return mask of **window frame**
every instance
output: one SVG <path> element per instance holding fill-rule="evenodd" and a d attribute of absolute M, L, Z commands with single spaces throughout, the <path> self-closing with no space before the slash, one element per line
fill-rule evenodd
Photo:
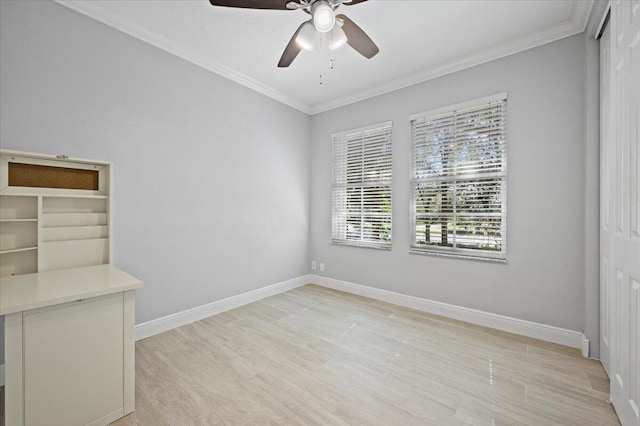
<path fill-rule="evenodd" d="M 507 194 L 508 134 L 507 105 L 508 95 L 506 91 L 498 94 L 410 115 L 410 136 L 411 140 L 410 153 L 410 189 L 409 193 L 410 203 L 409 209 L 410 221 L 410 245 L 409 252 L 414 254 L 442 256 L 505 263 L 507 262 Z M 416 155 L 415 122 L 419 120 L 425 120 L 441 118 L 449 116 L 455 117 L 455 113 L 491 105 L 497 103 L 504 103 L 504 124 L 502 148 L 501 173 L 501 209 L 500 213 L 501 221 L 501 250 L 499 251 L 464 248 L 435 246 L 418 246 L 417 241 L 417 198 L 416 184 L 425 181 L 416 177 Z M 452 174 L 442 181 L 456 182 L 455 174 Z M 452 207 L 456 202 L 455 197 L 452 201 Z M 454 142 L 460 140 L 454 137 Z M 488 173 L 486 177 L 492 177 Z M 474 179 L 482 179 L 481 176 Z M 454 239 L 456 234 L 454 230 Z"/>
<path fill-rule="evenodd" d="M 393 173 L 393 121 L 383 122 L 331 134 L 332 156 L 331 213 L 331 245 L 349 246 L 382 250 L 392 250 L 393 208 L 393 193 L 392 189 Z M 351 240 L 347 238 L 336 238 L 336 222 L 341 219 L 337 218 L 336 199 L 336 189 L 348 187 L 376 187 L 383 186 L 388 187 L 390 212 L 389 213 L 389 241 L 380 241 L 376 242 L 364 240 Z M 359 186 L 355 183 L 337 183 L 336 178 L 336 169 L 338 164 L 338 160 L 336 156 L 336 143 L 341 139 L 346 143 L 349 137 L 363 136 L 367 133 L 378 131 L 382 134 L 388 134 L 388 140 L 390 145 L 389 154 L 389 176 L 388 180 L 384 180 L 368 182 L 363 180 L 359 182 Z M 361 210 L 360 215 L 365 216 Z"/>

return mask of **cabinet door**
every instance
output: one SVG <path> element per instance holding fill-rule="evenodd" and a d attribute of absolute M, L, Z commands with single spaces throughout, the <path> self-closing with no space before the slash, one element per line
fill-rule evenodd
<path fill-rule="evenodd" d="M 117 294 L 68 303 L 54 307 L 25 312 L 23 320 L 24 340 L 24 399 L 25 425 L 68 425 L 107 424 L 123 415 L 123 293 Z"/>

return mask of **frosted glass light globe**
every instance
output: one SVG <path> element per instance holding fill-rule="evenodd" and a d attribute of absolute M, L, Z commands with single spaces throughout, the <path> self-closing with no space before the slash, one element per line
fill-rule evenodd
<path fill-rule="evenodd" d="M 306 50 L 313 50 L 314 45 L 315 31 L 316 31 L 314 27 L 310 22 L 306 22 L 302 27 L 299 32 L 295 40 L 297 45 Z"/>
<path fill-rule="evenodd" d="M 340 25 L 335 25 L 331 31 L 330 35 L 331 33 L 330 49 L 333 50 L 337 49 L 342 46 L 348 41 L 346 35 Z"/>
<path fill-rule="evenodd" d="M 333 9 L 329 5 L 327 1 L 322 0 L 322 1 L 315 2 L 312 9 L 313 23 L 316 29 L 321 32 L 328 32 L 334 27 L 335 23 L 335 15 Z"/>

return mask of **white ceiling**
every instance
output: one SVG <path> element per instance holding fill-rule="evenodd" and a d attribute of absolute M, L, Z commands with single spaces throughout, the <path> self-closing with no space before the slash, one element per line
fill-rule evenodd
<path fill-rule="evenodd" d="M 380 53 L 369 61 L 346 45 L 331 53 L 318 36 L 314 51 L 302 51 L 289 68 L 277 68 L 277 63 L 286 45 L 297 28 L 309 16 L 302 11 L 278 11 L 212 7 L 207 0 L 56 0 L 66 6 L 309 114 L 313 114 L 377 95 L 527 49 L 584 31 L 594 0 L 439 0 L 373 0 L 352 6 L 342 6 L 337 10 L 355 22 L 373 39 L 380 49 Z M 332 56 L 334 65 L 333 71 L 328 67 Z"/>

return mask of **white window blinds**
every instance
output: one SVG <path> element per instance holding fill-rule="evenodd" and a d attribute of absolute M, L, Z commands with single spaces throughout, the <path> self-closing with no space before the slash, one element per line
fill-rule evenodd
<path fill-rule="evenodd" d="M 333 186 L 332 243 L 378 248 L 391 248 L 391 192 L 392 170 L 392 122 L 388 122 L 340 133 L 332 135 L 333 151 Z"/>
<path fill-rule="evenodd" d="M 412 142 L 412 207 L 412 251 L 418 252 L 455 255 L 502 260 L 506 258 L 506 93 L 447 108 L 411 116 Z"/>

